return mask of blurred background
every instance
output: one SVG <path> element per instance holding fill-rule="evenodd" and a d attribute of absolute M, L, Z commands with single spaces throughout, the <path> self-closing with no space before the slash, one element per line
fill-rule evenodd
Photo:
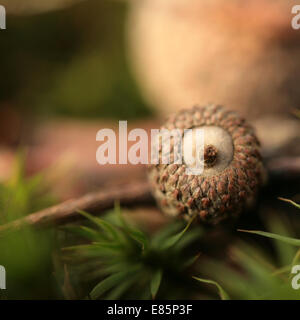
<path fill-rule="evenodd" d="M 28 156 L 27 171 L 31 174 L 53 165 L 59 166 L 54 171 L 73 166 L 73 175 L 65 174 L 64 185 L 58 194 L 66 198 L 111 181 L 113 176 L 128 176 L 123 167 L 99 167 L 95 160 L 95 133 L 102 128 L 118 126 L 118 120 L 129 120 L 129 127 L 155 128 L 171 112 L 197 104 L 218 103 L 238 111 L 249 120 L 256 128 L 267 155 L 271 154 L 299 136 L 299 122 L 294 119 L 294 112 L 299 107 L 300 93 L 298 84 L 300 80 L 300 38 L 299 33 L 291 27 L 293 1 L 279 0 L 230 1 L 218 0 L 209 1 L 157 0 L 150 1 L 120 0 L 60 0 L 34 1 L 2 0 L 7 12 L 7 30 L 1 32 L 0 64 L 2 72 L 0 98 L 0 179 L 4 180 L 10 175 L 11 161 L 17 148 L 23 145 L 27 150 Z M 142 175 L 141 171 L 126 166 L 135 177 Z M 81 181 L 80 186 L 73 180 L 78 177 Z M 67 188 L 68 176 L 72 180 Z"/>
<path fill-rule="evenodd" d="M 142 98 L 128 65 L 125 36 L 126 16 L 129 4 L 125 1 L 46 1 L 29 1 L 25 4 L 18 1 L 2 1 L 7 11 L 7 29 L 1 33 L 0 49 L 0 62 L 2 70 L 0 100 L 0 177 L 5 180 L 9 175 L 14 152 L 19 146 L 26 147 L 27 157 L 27 171 L 31 174 L 53 165 L 73 168 L 69 178 L 75 178 L 74 171 L 87 177 L 86 188 L 92 188 L 89 177 L 98 185 L 105 181 L 107 174 L 96 163 L 96 132 L 102 128 L 118 126 L 118 120 L 126 120 L 130 123 L 139 119 L 147 120 L 153 112 Z M 65 198 L 74 195 L 70 185 L 66 190 Z M 64 184 L 68 179 L 68 173 L 64 173 Z M 84 187 L 78 186 L 78 192 L 83 192 Z M 95 171 L 101 173 L 94 179 Z M 65 195 L 58 191 L 60 198 Z"/>
<path fill-rule="evenodd" d="M 287 187 L 281 182 L 265 193 L 273 199 L 267 204 L 272 206 L 275 198 L 280 195 L 300 201 L 299 179 L 300 165 L 300 123 L 299 119 L 300 93 L 300 32 L 291 28 L 291 10 L 295 0 L 49 0 L 1 0 L 7 11 L 7 30 L 0 30 L 0 65 L 1 69 L 0 88 L 0 225 L 55 203 L 107 186 L 146 178 L 143 166 L 99 166 L 96 161 L 96 133 L 103 128 L 118 128 L 118 120 L 128 120 L 128 128 L 157 128 L 164 118 L 172 112 L 198 104 L 217 103 L 238 111 L 253 124 L 262 143 L 263 153 L 271 168 L 289 173 L 294 179 Z M 0 242 L 0 263 L 11 269 L 9 298 L 52 298 L 63 297 L 53 283 L 53 261 L 57 262 L 55 254 L 57 243 L 53 241 L 53 231 L 48 233 L 12 235 L 5 243 Z M 285 230 L 279 221 L 272 230 L 299 236 L 299 232 L 287 231 L 291 225 L 298 226 L 300 220 L 288 222 Z M 231 232 L 224 242 L 224 247 L 233 240 Z M 296 252 L 288 251 L 285 262 Z M 259 212 L 273 211 L 262 206 Z M 167 221 L 158 219 L 158 225 Z M 257 223 L 255 214 L 251 219 Z M 12 250 L 20 254 L 11 255 Z"/>

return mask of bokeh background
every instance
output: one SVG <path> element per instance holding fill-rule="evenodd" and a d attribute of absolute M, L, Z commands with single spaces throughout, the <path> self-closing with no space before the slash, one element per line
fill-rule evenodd
<path fill-rule="evenodd" d="M 46 1 L 30 1 L 22 4 L 18 1 L 3 1 L 7 11 L 7 30 L 1 32 L 1 42 L 0 62 L 2 70 L 0 100 L 0 141 L 1 145 L 0 176 L 4 181 L 10 174 L 15 151 L 21 146 L 25 147 L 28 154 L 26 170 L 31 174 L 51 166 L 73 168 L 73 173 L 65 173 L 62 190 L 66 190 L 65 194 L 58 192 L 60 197 L 69 197 L 92 188 L 94 181 L 97 186 L 106 180 L 108 175 L 112 181 L 110 169 L 103 170 L 97 164 L 95 158 L 96 143 L 95 139 L 97 131 L 103 128 L 118 126 L 118 120 L 127 120 L 134 126 L 147 127 L 147 121 L 153 112 L 141 96 L 129 66 L 126 41 L 126 15 L 130 4 L 126 1 Z M 78 186 L 74 185 L 74 177 L 81 177 L 81 172 L 85 180 Z M 68 176 L 73 181 L 66 187 Z M 119 169 L 111 168 L 119 176 Z M 141 124 L 134 124 L 139 119 L 143 119 Z"/>
<path fill-rule="evenodd" d="M 125 52 L 125 17 L 129 3 L 118 1 L 105 1 L 84 1 L 71 7 L 37 13 L 27 4 L 22 6 L 27 9 L 25 14 L 21 7 L 13 6 L 9 0 L 6 7 L 8 13 L 7 30 L 1 34 L 1 67 L 3 74 L 1 81 L 1 106 L 9 108 L 14 108 L 23 115 L 46 116 L 54 115 L 87 118 L 99 117 L 122 118 L 136 118 L 149 114 L 149 110 L 141 98 L 129 69 Z M 59 3 L 64 1 L 43 1 L 43 3 Z"/>
<path fill-rule="evenodd" d="M 128 120 L 128 128 L 157 128 L 165 116 L 172 112 L 195 104 L 220 103 L 238 111 L 253 124 L 262 143 L 263 155 L 271 169 L 279 173 L 271 187 L 267 188 L 254 214 L 240 224 L 246 228 L 265 228 L 269 231 L 299 238 L 299 221 L 295 208 L 287 209 L 285 204 L 278 204 L 277 196 L 284 196 L 300 202 L 299 178 L 300 166 L 300 126 L 299 117 L 300 95 L 300 32 L 291 28 L 293 0 L 40 0 L 1 0 L 7 11 L 7 29 L 0 32 L 0 225 L 64 200 L 79 196 L 87 192 L 145 178 L 145 167 L 132 165 L 99 166 L 96 161 L 96 133 L 103 128 L 118 129 L 118 120 Z M 70 275 L 59 259 L 60 245 L 67 239 L 57 230 L 25 230 L 0 238 L 0 265 L 6 265 L 8 272 L 8 291 L 0 293 L 0 298 L 29 299 L 83 298 L 87 293 L 85 286 L 78 295 L 73 295 L 71 281 L 77 282 Z M 240 243 L 242 237 L 231 229 L 220 228 L 212 232 L 200 246 L 212 259 L 219 255 L 223 264 L 206 265 L 213 279 L 217 274 L 226 274 L 227 287 L 234 298 L 261 298 L 260 293 L 268 289 L 279 297 L 295 298 L 295 292 L 276 292 L 278 283 L 269 278 L 271 272 L 281 272 L 296 254 L 296 249 L 286 244 L 258 241 L 259 249 Z M 169 223 L 155 208 L 144 208 L 135 213 L 144 224 L 162 226 Z M 199 298 L 219 298 L 215 291 L 199 292 Z M 246 266 L 246 270 L 242 277 L 234 271 Z M 168 298 L 171 291 L 181 293 L 176 285 L 164 298 Z M 237 265 L 233 271 L 231 257 Z M 95 282 L 84 284 L 90 289 Z M 269 264 L 270 255 L 275 266 Z"/>
<path fill-rule="evenodd" d="M 299 121 L 295 121 L 295 111 L 299 107 L 300 97 L 298 84 L 300 80 L 299 64 L 300 46 L 299 32 L 291 27 L 293 1 L 278 0 L 230 1 L 221 0 L 205 1 L 161 0 L 147 1 L 124 0 L 42 1 L 31 0 L 21 4 L 18 0 L 2 0 L 8 14 L 7 29 L 1 33 L 0 63 L 2 72 L 0 98 L 0 141 L 1 145 L 0 178 L 5 179 L 9 176 L 10 164 L 16 149 L 21 145 L 27 149 L 28 155 L 27 171 L 33 173 L 56 164 L 65 167 L 73 165 L 74 172 L 83 173 L 82 188 L 72 181 L 74 188 L 64 186 L 63 190 L 70 190 L 64 197 L 69 197 L 112 180 L 113 176 L 126 175 L 122 167 L 105 167 L 105 171 L 95 162 L 96 132 L 105 127 L 118 127 L 118 120 L 129 120 L 129 126 L 149 129 L 157 126 L 171 112 L 196 104 L 217 103 L 238 111 L 254 125 L 266 156 L 286 146 L 292 140 L 299 139 Z M 139 176 L 141 171 L 128 167 L 132 174 Z"/>
<path fill-rule="evenodd" d="M 121 168 L 99 166 L 96 161 L 96 134 L 100 129 L 117 127 L 119 120 L 127 120 L 135 126 L 135 122 L 142 119 L 142 127 L 152 115 L 151 109 L 142 98 L 129 67 L 126 49 L 126 16 L 129 4 L 125 1 L 96 0 L 80 1 L 49 0 L 37 1 L 4 1 L 0 4 L 5 6 L 7 13 L 7 30 L 1 30 L 0 39 L 0 65 L 1 71 L 0 88 L 0 225 L 64 200 L 81 195 L 105 185 L 128 179 L 128 170 Z M 0 264 L 7 268 L 7 292 L 1 291 L 0 299 L 38 299 L 63 298 L 58 278 L 53 268 L 56 260 L 52 253 L 57 249 L 57 236 L 50 230 L 43 232 L 25 230 L 0 239 Z M 139 170 L 129 169 L 133 178 L 140 175 Z"/>

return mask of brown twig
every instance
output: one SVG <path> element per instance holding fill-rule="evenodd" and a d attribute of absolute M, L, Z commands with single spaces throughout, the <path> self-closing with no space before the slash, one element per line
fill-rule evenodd
<path fill-rule="evenodd" d="M 98 192 L 87 194 L 77 199 L 72 199 L 65 202 L 29 215 L 23 218 L 4 225 L 0 227 L 0 233 L 12 230 L 16 230 L 28 225 L 39 226 L 59 225 L 79 218 L 79 210 L 87 211 L 92 214 L 99 214 L 104 211 L 113 208 L 116 201 L 119 201 L 120 205 L 127 206 L 153 203 L 153 199 L 150 192 L 150 186 L 148 182 L 143 180 L 144 181 L 131 182 L 130 184 L 126 185 L 113 186 L 107 190 L 102 190 Z M 300 175 L 300 159 L 297 157 L 283 157 L 276 160 L 272 159 L 267 162 L 267 166 L 269 173 L 269 179 L 282 181 L 291 177 L 298 179 Z"/>
<path fill-rule="evenodd" d="M 104 190 L 97 192 L 87 194 L 77 199 L 72 199 L 57 205 L 29 215 L 23 218 L 4 225 L 0 227 L 0 233 L 1 233 L 13 230 L 17 230 L 25 226 L 32 225 L 39 227 L 53 225 L 59 225 L 66 222 L 71 221 L 79 217 L 78 211 L 81 210 L 94 214 L 113 208 L 116 201 L 117 201 L 123 206 L 129 206 L 135 204 L 149 203 L 153 201 L 152 197 L 150 193 L 150 188 L 148 182 L 138 182 L 125 185 L 115 186 L 104 191 Z"/>

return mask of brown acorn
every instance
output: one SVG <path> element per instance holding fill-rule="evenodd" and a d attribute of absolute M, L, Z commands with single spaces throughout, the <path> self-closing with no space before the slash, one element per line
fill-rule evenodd
<path fill-rule="evenodd" d="M 159 149 L 159 163 L 149 165 L 149 178 L 154 196 L 163 212 L 172 216 L 181 216 L 187 218 L 197 215 L 199 221 L 214 225 L 230 217 L 235 217 L 244 209 L 252 205 L 256 197 L 258 189 L 264 180 L 265 174 L 259 150 L 259 142 L 251 126 L 235 112 L 229 111 L 219 105 L 210 105 L 201 107 L 197 106 L 191 109 L 181 111 L 171 116 L 161 128 L 169 130 L 180 129 L 184 143 L 194 159 L 202 156 L 197 154 L 197 143 L 193 134 L 194 129 L 202 129 L 204 136 L 202 151 L 203 169 L 200 174 L 188 174 L 186 170 L 196 167 L 185 154 L 183 160 L 179 163 L 174 161 L 185 146 L 177 145 L 178 139 L 170 135 L 170 143 L 169 154 L 171 161 L 167 164 L 163 164 L 162 160 L 167 156 L 163 150 L 164 139 Z M 184 129 L 192 129 L 185 135 Z"/>
<path fill-rule="evenodd" d="M 249 119 L 254 120 L 263 116 L 287 115 L 289 105 L 300 105 L 300 90 L 298 90 L 300 79 L 300 40 L 299 31 L 292 28 L 291 23 L 292 18 L 291 9 L 298 2 L 291 0 L 145 0 L 141 1 L 131 1 L 131 8 L 128 20 L 128 29 L 129 51 L 133 70 L 145 98 L 161 116 L 180 110 L 182 106 L 191 105 L 198 101 L 213 101 L 217 103 L 223 103 Z"/>

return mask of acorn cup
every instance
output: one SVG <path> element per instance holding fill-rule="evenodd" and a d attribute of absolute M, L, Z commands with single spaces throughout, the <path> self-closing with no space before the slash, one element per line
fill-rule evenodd
<path fill-rule="evenodd" d="M 180 129 L 183 144 L 187 144 L 187 148 L 193 156 L 197 158 L 197 141 L 191 133 L 198 129 L 202 129 L 204 136 L 202 152 L 203 167 L 200 174 L 189 174 L 189 169 L 195 169 L 195 165 L 185 154 L 181 163 L 174 161 L 185 147 L 179 146 L 177 137 L 170 135 L 170 146 L 169 151 L 171 160 L 168 165 L 161 162 L 167 156 L 162 145 L 158 147 L 159 163 L 149 165 L 148 174 L 153 194 L 160 208 L 165 214 L 178 217 L 190 218 L 196 215 L 199 222 L 215 225 L 224 220 L 238 216 L 243 209 L 249 208 L 254 204 L 258 190 L 265 180 L 266 176 L 259 148 L 260 144 L 251 126 L 235 112 L 229 111 L 219 105 L 209 105 L 207 106 L 196 106 L 191 109 L 180 111 L 169 118 L 161 128 L 160 133 L 166 128 L 170 132 L 175 129 Z M 191 129 L 185 134 L 185 129 Z M 164 138 L 161 138 L 162 144 L 164 143 Z"/>

